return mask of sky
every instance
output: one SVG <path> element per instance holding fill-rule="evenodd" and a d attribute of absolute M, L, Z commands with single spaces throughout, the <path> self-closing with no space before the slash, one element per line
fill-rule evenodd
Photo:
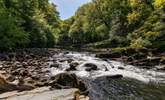
<path fill-rule="evenodd" d="M 63 19 L 63 20 L 68 18 L 74 15 L 76 11 L 78 8 L 79 7 L 84 4 L 91 1 L 92 0 L 49 0 L 52 2 L 56 4 L 57 6 L 57 10 L 59 11 L 61 19 Z"/>

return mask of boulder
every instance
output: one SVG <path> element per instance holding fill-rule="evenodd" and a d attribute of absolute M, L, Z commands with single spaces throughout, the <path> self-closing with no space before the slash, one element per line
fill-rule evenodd
<path fill-rule="evenodd" d="M 63 73 L 56 75 L 52 77 L 51 78 L 51 82 L 48 84 L 51 85 L 52 88 L 62 89 L 73 88 L 77 88 L 82 92 L 86 91 L 87 89 L 85 82 L 81 79 L 76 76 L 75 74 L 66 73 Z"/>
<path fill-rule="evenodd" d="M 87 71 L 98 70 L 98 69 L 97 65 L 91 63 L 87 63 L 83 66 L 87 68 L 85 70 Z"/>
<path fill-rule="evenodd" d="M 1 76 L 0 77 L 0 93 L 6 92 L 9 91 L 16 90 L 17 88 L 17 86 L 9 83 Z"/>

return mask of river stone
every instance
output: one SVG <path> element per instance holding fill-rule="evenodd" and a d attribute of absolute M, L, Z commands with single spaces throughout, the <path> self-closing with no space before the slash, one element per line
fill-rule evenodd
<path fill-rule="evenodd" d="M 81 79 L 76 76 L 77 75 L 70 73 L 72 74 L 68 73 L 63 73 L 59 74 L 55 76 L 51 77 L 51 81 L 52 80 L 49 84 L 53 87 L 52 88 L 62 89 L 69 88 L 77 88 L 82 92 L 86 91 L 87 89 L 85 82 Z"/>
<path fill-rule="evenodd" d="M 65 70 L 68 71 L 75 71 L 77 66 L 80 64 L 78 62 L 74 62 L 72 63 L 71 63 L 69 68 Z"/>
<path fill-rule="evenodd" d="M 114 75 L 106 76 L 106 78 L 110 78 L 115 79 L 123 78 L 123 75 L 119 74 Z"/>
<path fill-rule="evenodd" d="M 118 69 L 124 70 L 126 68 L 119 66 Z"/>
<path fill-rule="evenodd" d="M 87 68 L 85 70 L 87 71 L 98 70 L 97 65 L 91 63 L 87 63 L 83 66 Z"/>
<path fill-rule="evenodd" d="M 120 58 L 121 57 L 121 53 L 119 52 L 112 52 L 110 53 L 100 53 L 96 54 L 96 57 L 103 58 Z"/>
<path fill-rule="evenodd" d="M 51 65 L 50 64 L 50 68 L 59 68 L 59 64 L 55 63 Z"/>

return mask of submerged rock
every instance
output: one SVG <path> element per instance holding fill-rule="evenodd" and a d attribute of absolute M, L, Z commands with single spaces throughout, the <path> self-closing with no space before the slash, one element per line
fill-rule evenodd
<path fill-rule="evenodd" d="M 59 68 L 59 64 L 55 63 L 51 65 L 50 66 L 51 69 L 52 67 L 55 68 Z"/>
<path fill-rule="evenodd" d="M 85 70 L 87 71 L 98 70 L 98 69 L 97 65 L 91 63 L 87 63 L 83 66 L 87 68 Z"/>
<path fill-rule="evenodd" d="M 67 69 L 65 70 L 68 71 L 75 71 L 77 66 L 80 64 L 76 62 L 72 62 L 74 63 L 70 63 L 70 67 Z"/>
<path fill-rule="evenodd" d="M 119 66 L 118 69 L 124 70 L 126 68 Z"/>

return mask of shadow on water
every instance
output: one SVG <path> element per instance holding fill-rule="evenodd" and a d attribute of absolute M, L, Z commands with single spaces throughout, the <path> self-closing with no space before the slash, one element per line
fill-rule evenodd
<path fill-rule="evenodd" d="M 97 78 L 94 80 L 89 81 L 90 86 L 90 90 L 89 95 L 91 99 L 92 100 L 165 100 L 165 85 L 151 83 L 147 84 L 143 83 L 143 82 L 132 79 L 127 78 L 117 79 L 112 79 L 106 76 L 101 77 Z"/>

